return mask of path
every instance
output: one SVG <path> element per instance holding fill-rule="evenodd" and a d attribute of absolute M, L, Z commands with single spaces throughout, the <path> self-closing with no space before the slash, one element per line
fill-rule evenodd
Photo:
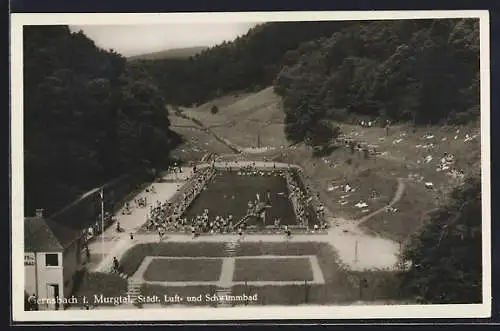
<path fill-rule="evenodd" d="M 146 221 L 147 213 L 149 206 L 157 200 L 162 201 L 170 199 L 182 185 L 191 173 L 191 168 L 183 167 L 181 174 L 167 174 L 164 178 L 167 182 L 153 183 L 137 194 L 134 198 L 146 198 L 148 205 L 144 208 L 131 207 L 131 215 L 122 214 L 123 207 L 115 215 L 117 222 L 120 222 L 120 227 L 125 231 L 118 233 L 114 223 L 106 229 L 104 233 L 97 236 L 90 242 L 89 249 L 94 256 L 102 259 L 97 263 L 93 263 L 89 266 L 91 270 L 100 272 L 109 271 L 112 263 L 112 258 L 127 248 L 127 244 L 130 239 L 130 233 L 136 233 Z M 145 191 L 153 186 L 155 186 L 155 193 Z"/>
<path fill-rule="evenodd" d="M 403 180 L 404 179 L 398 178 L 398 186 L 394 196 L 390 203 L 388 205 L 381 208 L 363 217 L 356 222 L 358 226 L 366 222 L 371 218 L 374 216 L 378 215 L 380 213 L 384 212 L 387 207 L 391 207 L 395 204 L 402 198 L 405 188 L 405 184 Z"/>

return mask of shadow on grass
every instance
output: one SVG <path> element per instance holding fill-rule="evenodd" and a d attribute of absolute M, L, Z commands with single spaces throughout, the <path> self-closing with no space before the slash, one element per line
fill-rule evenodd
<path fill-rule="evenodd" d="M 78 302 L 71 305 L 72 308 L 77 307 L 82 307 L 83 309 L 84 303 L 83 298 L 86 297 L 90 306 L 95 306 L 95 296 L 111 297 L 115 298 L 117 297 L 126 296 L 127 292 L 127 281 L 116 274 L 89 272 L 82 270 L 76 274 L 75 279 L 76 286 L 73 294 L 78 298 Z M 99 303 L 100 306 L 116 306 L 112 303 Z"/>

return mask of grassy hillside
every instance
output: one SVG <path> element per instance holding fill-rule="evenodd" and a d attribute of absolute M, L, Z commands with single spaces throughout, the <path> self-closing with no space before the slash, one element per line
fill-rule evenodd
<path fill-rule="evenodd" d="M 151 53 L 148 53 L 127 57 L 127 61 L 148 60 L 173 59 L 178 58 L 188 58 L 197 54 L 209 48 L 205 46 L 197 46 L 195 47 L 180 48 L 170 49 L 164 50 Z"/>
<path fill-rule="evenodd" d="M 195 108 L 184 108 L 184 114 L 197 119 L 205 125 L 215 131 L 220 135 L 237 145 L 243 148 L 250 148 L 257 147 L 260 134 L 260 146 L 279 146 L 287 144 L 284 134 L 284 114 L 282 110 L 281 98 L 274 93 L 272 88 L 267 88 L 255 93 L 246 93 L 219 98 Z M 212 114 L 210 110 L 215 105 L 219 110 L 216 114 Z"/>
<path fill-rule="evenodd" d="M 360 219 L 366 215 L 361 209 L 356 207 L 356 203 L 362 201 L 367 203 L 369 212 L 383 207 L 392 199 L 400 178 L 405 179 L 405 189 L 402 198 L 394 206 L 399 212 L 379 214 L 361 224 L 365 229 L 396 240 L 404 240 L 421 226 L 422 216 L 436 207 L 440 200 L 456 183 L 450 173 L 452 168 L 442 171 L 437 170 L 441 159 L 445 152 L 455 156 L 455 163 L 453 167 L 466 173 L 479 170 L 480 154 L 480 131 L 478 121 L 465 126 L 431 126 L 415 129 L 408 125 L 395 125 L 389 131 L 387 137 L 385 129 L 380 127 L 364 128 L 357 125 L 339 124 L 345 136 L 375 148 L 379 153 L 365 160 L 361 152 L 351 153 L 350 149 L 344 146 L 334 150 L 331 155 L 323 157 L 313 157 L 312 149 L 301 143 L 289 148 L 283 132 L 284 113 L 281 98 L 274 93 L 272 88 L 266 88 L 258 92 L 226 96 L 204 104 L 199 107 L 182 109 L 183 114 L 195 119 L 218 135 L 243 148 L 256 147 L 259 132 L 261 147 L 270 147 L 270 152 L 257 155 L 248 154 L 244 157 L 259 159 L 265 158 L 298 164 L 303 167 L 311 185 L 317 189 L 325 203 L 336 216 L 348 219 Z M 187 120 L 171 115 L 172 126 L 187 126 L 195 124 Z M 356 188 L 356 192 L 347 194 L 338 188 L 332 188 L 347 183 Z M 435 189 L 430 191 L 425 188 L 424 182 L 433 182 Z M 220 111 L 213 115 L 210 110 L 215 104 Z M 377 193 L 377 199 L 371 199 L 371 194 L 374 189 Z"/>

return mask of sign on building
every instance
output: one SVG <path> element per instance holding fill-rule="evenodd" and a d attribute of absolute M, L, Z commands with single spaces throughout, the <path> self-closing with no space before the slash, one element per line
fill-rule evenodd
<path fill-rule="evenodd" d="M 24 258 L 24 265 L 27 266 L 35 265 L 35 254 L 33 253 L 25 253 Z"/>

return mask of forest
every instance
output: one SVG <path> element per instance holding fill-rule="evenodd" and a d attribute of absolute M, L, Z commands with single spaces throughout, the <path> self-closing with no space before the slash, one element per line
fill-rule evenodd
<path fill-rule="evenodd" d="M 479 117 L 479 21 L 475 19 L 423 19 L 419 20 L 401 20 L 346 22 L 340 21 L 267 23 L 256 26 L 243 36 L 208 49 L 191 58 L 140 61 L 142 67 L 149 73 L 170 103 L 187 106 L 200 104 L 222 95 L 242 91 L 253 91 L 272 85 L 283 100 L 287 126 L 287 137 L 293 142 L 303 141 L 329 130 L 334 137 L 339 131 L 324 121 L 350 121 L 363 118 L 410 122 L 419 125 L 451 123 L 460 125 Z"/>
<path fill-rule="evenodd" d="M 24 149 L 25 197 L 25 212 L 31 216 L 36 208 L 44 208 L 49 215 L 85 192 L 108 181 L 141 168 L 160 167 L 168 161 L 168 151 L 180 143 L 180 138 L 168 128 L 170 124 L 165 108 L 165 100 L 161 92 L 143 69 L 129 65 L 125 58 L 115 52 L 101 49 L 82 33 L 71 33 L 67 26 L 24 26 Z"/>

